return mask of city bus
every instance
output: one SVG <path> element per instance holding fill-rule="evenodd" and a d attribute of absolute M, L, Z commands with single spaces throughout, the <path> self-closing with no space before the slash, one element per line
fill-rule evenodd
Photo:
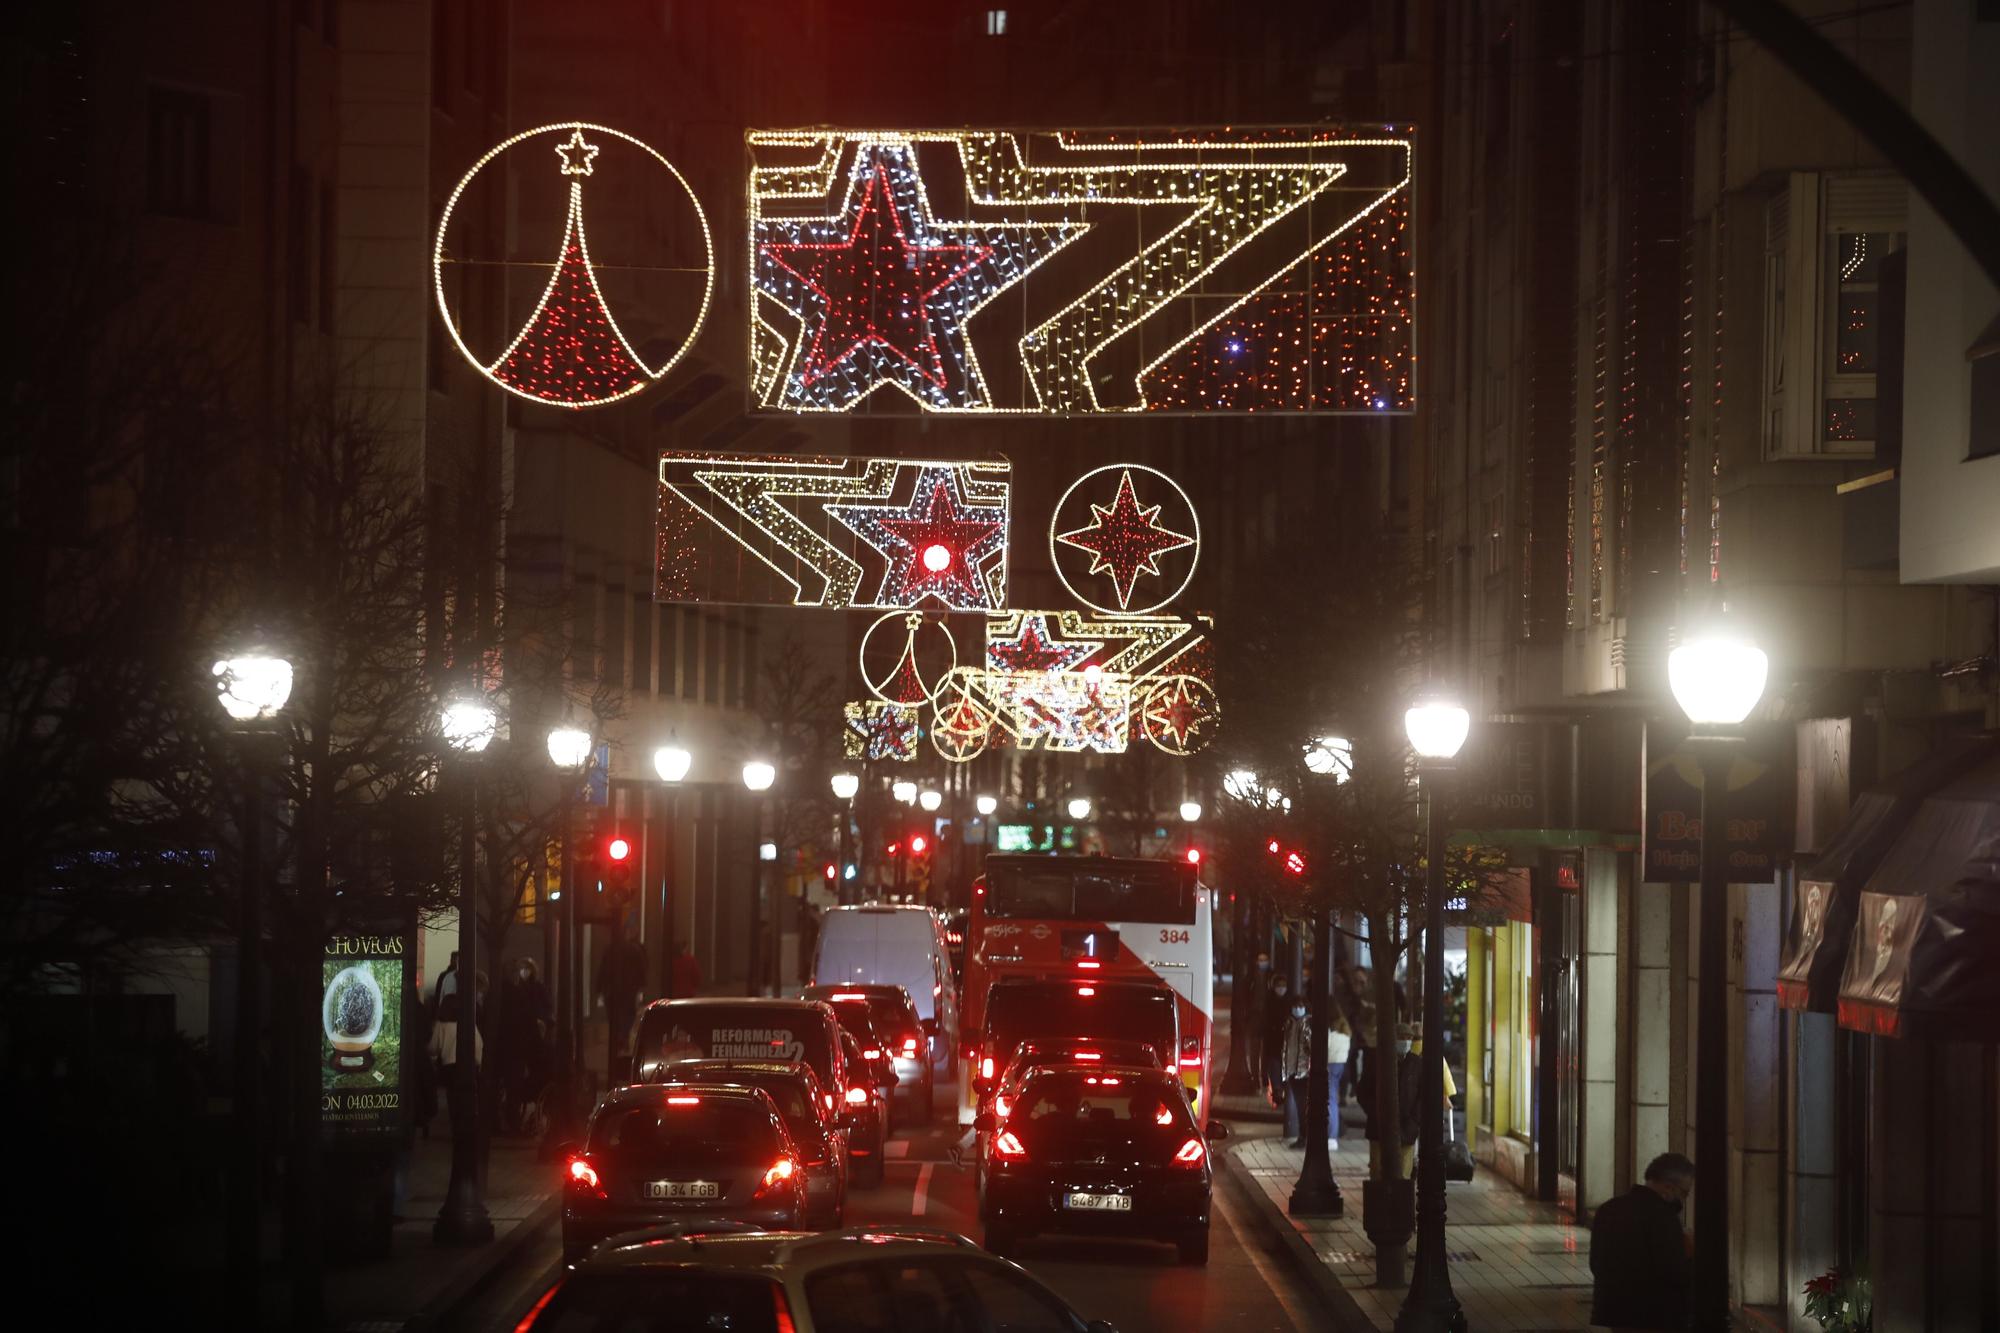
<path fill-rule="evenodd" d="M 1050 979 L 1150 979 L 1164 983 L 1177 997 L 1180 1049 L 1172 1055 L 1199 1120 L 1207 1121 L 1213 1005 L 1212 894 L 1198 883 L 1196 867 L 1182 860 L 1130 859 L 1071 855 L 991 854 L 975 884 L 967 926 L 961 1000 L 960 1122 L 969 1124 L 975 1110 L 973 1041 L 984 1025 L 986 994 L 994 980 L 1011 977 Z"/>

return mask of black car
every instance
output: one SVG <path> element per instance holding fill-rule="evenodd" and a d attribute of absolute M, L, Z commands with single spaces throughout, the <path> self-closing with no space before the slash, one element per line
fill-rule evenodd
<path fill-rule="evenodd" d="M 921 1122 L 928 1122 L 933 1116 L 933 1080 L 930 1042 L 909 992 L 902 985 L 867 983 L 850 985 L 808 985 L 801 994 L 803 999 L 824 1001 L 832 1004 L 837 1015 L 849 1007 L 864 1008 L 877 1035 L 884 1041 L 898 1080 L 896 1095 L 910 1103 Z"/>
<path fill-rule="evenodd" d="M 670 1066 L 691 1059 L 801 1062 L 811 1065 L 820 1081 L 826 1105 L 830 1110 L 853 1078 L 844 1061 L 837 1020 L 831 1007 L 821 1002 L 767 998 L 706 997 L 654 1001 L 643 1010 L 636 1023 L 629 1078 L 632 1083 L 649 1083 L 672 1077 Z"/>
<path fill-rule="evenodd" d="M 1212 1175 L 1207 1142 L 1192 1117 L 1179 1078 L 1159 1068 L 1060 1066 L 1030 1072 L 1004 1120 L 984 1111 L 975 1122 L 988 1135 L 984 1158 L 985 1192 L 981 1210 L 987 1248 L 1003 1254 L 1031 1234 L 1058 1232 L 1158 1240 L 1176 1245 L 1183 1264 L 1207 1263 Z"/>
<path fill-rule="evenodd" d="M 780 1230 L 799 1227 L 806 1207 L 806 1175 L 802 1155 L 769 1093 L 735 1084 L 670 1083 L 626 1087 L 610 1093 L 592 1114 L 584 1143 L 563 1154 L 563 1237 L 565 1260 L 572 1264 L 607 1236 L 687 1215 L 728 1219 Z"/>
<path fill-rule="evenodd" d="M 838 1228 L 843 1222 L 848 1172 L 846 1125 L 850 1117 L 845 1109 L 829 1110 L 823 1102 L 821 1085 L 811 1066 L 803 1063 L 700 1060 L 665 1066 L 675 1082 L 731 1084 L 760 1088 L 770 1096 L 799 1150 L 806 1183 L 805 1226 Z"/>
<path fill-rule="evenodd" d="M 867 1059 L 865 1049 L 853 1033 L 843 1029 L 840 1034 L 850 1081 L 844 1095 L 851 1175 L 863 1188 L 879 1186 L 884 1178 L 884 1150 L 889 1136 L 888 1115 L 889 1093 L 894 1084 L 893 1068 L 887 1068 L 888 1086 L 883 1085 L 885 1065 L 879 1051 L 874 1062 Z"/>

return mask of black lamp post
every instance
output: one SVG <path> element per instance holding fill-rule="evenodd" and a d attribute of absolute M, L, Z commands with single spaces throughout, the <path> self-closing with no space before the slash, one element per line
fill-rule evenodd
<path fill-rule="evenodd" d="M 1320 899 L 1315 916 L 1315 946 L 1307 989 L 1312 1046 L 1308 1072 L 1307 1103 L 1301 1126 L 1305 1149 L 1301 1172 L 1288 1201 L 1288 1212 L 1295 1216 L 1340 1216 L 1344 1210 L 1344 1199 L 1332 1172 L 1328 1146 L 1330 1095 L 1326 1042 L 1329 1016 L 1333 950 L 1333 913 L 1326 897 L 1327 885 L 1314 884 Z M 1351 775 L 1351 742 L 1341 737 L 1320 737 L 1306 748 L 1305 765 L 1314 778 L 1341 784 Z M 1331 873 L 1331 866 L 1320 866 L 1318 874 Z"/>
<path fill-rule="evenodd" d="M 753 759 L 743 765 L 742 776 L 745 787 L 752 795 L 753 850 L 748 963 L 746 974 L 746 993 L 753 996 L 762 994 L 767 980 L 765 973 L 768 969 L 762 954 L 764 941 L 765 863 L 763 824 L 766 794 L 775 782 L 776 768 L 769 762 Z M 776 953 L 776 930 L 773 928 L 772 963 Z"/>
<path fill-rule="evenodd" d="M 547 750 L 560 784 L 558 823 L 561 836 L 559 984 L 557 996 L 558 1100 L 550 1119 L 546 1142 L 553 1145 L 575 1137 L 580 1086 L 579 1017 L 581 949 L 578 940 L 574 867 L 574 804 L 577 785 L 588 763 L 593 746 L 590 732 L 568 725 L 554 728 L 547 736 Z"/>
<path fill-rule="evenodd" d="M 1698 1066 L 1695 1105 L 1695 1149 L 1693 1327 L 1704 1333 L 1729 1329 L 1728 1257 L 1727 1092 L 1728 1047 L 1726 978 L 1727 882 L 1725 824 L 1727 778 L 1743 739 L 1738 728 L 1762 696 L 1769 660 L 1752 642 L 1731 633 L 1718 618 L 1672 651 L 1668 666 L 1671 691 L 1695 728 L 1689 741 L 1702 775 L 1697 1030 Z"/>
<path fill-rule="evenodd" d="M 664 822 L 665 834 L 660 858 L 662 867 L 660 883 L 661 941 L 659 972 L 661 994 L 674 999 L 673 971 L 676 954 L 674 933 L 675 861 L 680 787 L 692 767 L 693 756 L 688 750 L 677 745 L 657 747 L 654 753 L 655 771 L 669 794 Z"/>
<path fill-rule="evenodd" d="M 479 1099 L 478 1042 L 476 848 L 476 794 L 477 756 L 485 750 L 497 730 L 497 713 L 480 699 L 465 699 L 446 706 L 441 723 L 442 736 L 456 757 L 462 804 L 460 816 L 460 878 L 458 900 L 460 966 L 455 997 L 458 1002 L 454 1078 L 450 1099 L 453 1142 L 450 1177 L 446 1195 L 433 1228 L 434 1242 L 445 1245 L 474 1245 L 492 1241 L 495 1232 L 483 1200 L 479 1177 L 481 1122 Z"/>
<path fill-rule="evenodd" d="M 1444 863 L 1448 824 L 1439 808 L 1444 787 L 1469 730 L 1469 712 L 1453 702 L 1427 701 L 1407 710 L 1406 733 L 1419 761 L 1419 777 L 1425 798 L 1427 862 L 1421 1070 L 1419 1088 L 1417 1247 L 1412 1282 L 1395 1323 L 1398 1333 L 1460 1332 L 1466 1328 L 1466 1319 L 1451 1287 L 1446 1254 L 1446 1204 L 1441 1113 L 1444 1109 L 1443 1072 L 1443 908 L 1446 886 Z"/>

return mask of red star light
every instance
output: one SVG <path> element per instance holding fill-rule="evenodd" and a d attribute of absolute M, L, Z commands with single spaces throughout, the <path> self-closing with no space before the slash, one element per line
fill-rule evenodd
<path fill-rule="evenodd" d="M 1018 636 L 1014 638 L 990 641 L 987 650 L 989 669 L 1018 673 L 1070 670 L 1104 645 L 1102 641 L 1061 640 L 1049 630 L 1046 615 L 1024 613 Z"/>
<path fill-rule="evenodd" d="M 808 386 L 866 345 L 875 344 L 895 353 L 933 383 L 943 388 L 945 378 L 928 301 L 988 259 L 992 249 L 979 245 L 912 245 L 893 202 L 885 166 L 876 164 L 847 240 L 837 244 L 767 242 L 762 249 L 775 262 L 795 275 L 826 303 L 806 356 L 802 378 Z"/>
<path fill-rule="evenodd" d="M 887 559 L 888 565 L 876 602 L 882 605 L 914 607 L 930 596 L 955 609 L 988 609 L 995 605 L 985 577 L 987 562 L 1003 551 L 1006 527 L 1005 508 L 970 506 L 963 498 L 951 467 L 930 467 L 921 472 L 908 505 L 828 505 L 826 512 L 860 536 L 866 544 Z"/>
<path fill-rule="evenodd" d="M 1141 508 L 1136 499 L 1130 471 L 1123 471 L 1114 503 L 1108 508 L 1091 503 L 1092 522 L 1086 527 L 1058 535 L 1058 542 L 1092 553 L 1091 574 L 1107 572 L 1113 580 L 1120 609 L 1128 608 L 1139 575 L 1162 576 L 1156 560 L 1160 554 L 1196 544 L 1194 537 L 1167 529 L 1157 522 L 1162 505 Z"/>

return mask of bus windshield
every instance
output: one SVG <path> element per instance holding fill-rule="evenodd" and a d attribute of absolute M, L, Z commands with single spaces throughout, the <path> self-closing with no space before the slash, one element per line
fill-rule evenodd
<path fill-rule="evenodd" d="M 990 994 L 985 1022 L 992 1052 L 1009 1057 L 1020 1043 L 1034 1037 L 1126 1038 L 1146 1042 L 1164 1054 L 1178 1049 L 1177 1014 L 1173 994 L 1163 986 L 1120 984 L 1080 986 L 1067 982 L 1000 984 Z"/>
<path fill-rule="evenodd" d="M 994 856 L 986 861 L 987 890 L 982 906 L 986 917 L 1189 924 L 1195 921 L 1194 879 L 1185 867 L 1156 861 L 1124 861 L 1095 858 L 1081 865 L 1077 860 Z"/>

